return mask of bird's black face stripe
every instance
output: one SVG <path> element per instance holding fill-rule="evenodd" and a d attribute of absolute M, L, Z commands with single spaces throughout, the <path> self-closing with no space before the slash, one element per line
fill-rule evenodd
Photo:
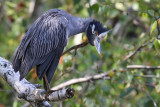
<path fill-rule="evenodd" d="M 107 29 L 103 27 L 103 25 L 98 21 L 94 20 L 89 24 L 91 25 L 95 25 L 95 31 L 99 32 L 97 33 L 100 34 L 104 32 L 108 30 Z"/>
<path fill-rule="evenodd" d="M 94 42 L 92 41 L 94 41 L 94 37 L 92 33 L 92 25 L 88 25 L 90 26 L 87 28 L 86 36 L 87 34 L 88 41 L 90 44 L 94 46 Z"/>
<path fill-rule="evenodd" d="M 88 40 L 91 45 L 94 45 L 94 41 L 96 34 L 98 37 L 98 34 L 100 34 L 108 30 L 106 29 L 108 28 L 104 28 L 103 25 L 98 21 L 94 20 L 91 22 L 90 23 L 87 29 L 87 32 L 86 32 Z M 94 31 L 93 32 L 93 30 L 94 30 Z"/>

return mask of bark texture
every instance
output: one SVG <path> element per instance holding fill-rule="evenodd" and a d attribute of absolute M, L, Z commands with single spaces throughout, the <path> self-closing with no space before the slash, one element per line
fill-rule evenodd
<path fill-rule="evenodd" d="M 47 102 L 50 101 L 61 101 L 66 99 L 71 98 L 74 96 L 74 89 L 70 88 L 67 89 L 55 90 L 53 93 L 49 94 L 47 100 L 45 97 L 46 93 L 45 90 L 41 89 L 37 89 L 41 86 L 37 84 L 33 84 L 27 81 L 25 78 L 22 80 L 21 81 L 19 80 L 20 76 L 19 72 L 15 73 L 12 67 L 12 63 L 5 59 L 1 57 L 0 58 L 0 75 L 17 93 L 19 98 L 21 98 L 25 100 L 31 104 L 32 106 L 37 107 L 41 106 L 42 107 L 51 107 L 51 105 Z"/>

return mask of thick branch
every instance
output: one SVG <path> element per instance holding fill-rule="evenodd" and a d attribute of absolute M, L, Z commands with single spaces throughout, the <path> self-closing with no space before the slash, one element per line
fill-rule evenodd
<path fill-rule="evenodd" d="M 129 65 L 128 64 L 127 69 L 160 69 L 160 66 L 151 66 L 139 65 Z"/>
<path fill-rule="evenodd" d="M 17 93 L 20 99 L 21 98 L 22 98 L 27 101 L 33 106 L 36 107 L 40 105 L 46 107 L 50 107 L 51 105 L 46 101 L 60 101 L 73 97 L 74 93 L 74 90 L 70 88 L 66 89 L 58 90 L 52 93 L 48 96 L 48 99 L 45 99 L 45 90 L 39 89 L 37 89 L 37 85 L 32 84 L 25 79 L 24 79 L 20 81 L 19 80 L 20 77 L 19 72 L 15 73 L 10 62 L 6 60 L 1 57 L 0 58 L 0 75 Z"/>

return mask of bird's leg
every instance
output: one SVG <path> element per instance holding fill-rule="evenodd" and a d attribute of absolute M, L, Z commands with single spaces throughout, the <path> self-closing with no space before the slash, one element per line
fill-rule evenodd
<path fill-rule="evenodd" d="M 77 49 L 79 48 L 75 48 L 75 57 L 77 54 Z"/>
<path fill-rule="evenodd" d="M 47 90 L 45 97 L 46 100 L 47 98 L 49 93 L 48 93 L 50 89 L 50 88 L 47 78 L 46 74 L 44 74 L 44 81 L 46 85 L 46 89 L 47 87 L 46 92 Z"/>
<path fill-rule="evenodd" d="M 50 89 L 50 88 L 47 78 L 46 74 L 44 74 L 44 78 L 47 90 L 47 93 Z"/>
<path fill-rule="evenodd" d="M 45 97 L 45 99 L 48 99 L 48 95 L 51 93 L 57 91 L 55 90 L 51 90 L 50 87 L 49 82 L 48 82 L 46 74 L 44 74 L 44 79 L 46 86 L 47 90 L 45 91 L 47 91 Z"/>

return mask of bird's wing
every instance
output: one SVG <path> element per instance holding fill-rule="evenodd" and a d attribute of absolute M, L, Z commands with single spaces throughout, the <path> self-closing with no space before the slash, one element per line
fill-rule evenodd
<path fill-rule="evenodd" d="M 58 14 L 57 16 L 49 16 L 46 18 L 42 20 L 41 19 L 41 24 L 39 25 L 38 23 L 37 27 L 39 28 L 35 29 L 36 30 L 35 34 L 32 34 L 36 36 L 31 40 L 29 47 L 30 46 L 29 48 L 31 52 L 31 56 L 33 56 L 35 58 L 40 58 L 48 54 L 53 50 L 61 46 L 61 47 L 65 47 L 67 43 L 67 39 L 66 28 L 68 24 L 68 20 L 65 17 Z"/>
<path fill-rule="evenodd" d="M 45 73 L 46 74 L 48 81 L 49 82 L 50 82 L 53 75 L 56 69 L 59 62 L 59 60 L 62 54 L 64 48 L 67 44 L 67 35 L 66 28 L 68 24 L 68 20 L 64 17 L 60 15 L 59 15 L 55 17 L 51 17 L 52 19 L 49 18 L 47 22 L 48 23 L 44 23 L 45 29 L 46 27 L 46 32 L 42 32 L 42 35 L 46 35 L 42 37 L 41 38 L 41 33 L 40 33 L 38 42 L 35 42 L 38 40 L 34 40 L 34 43 L 31 42 L 32 45 L 31 52 L 33 51 L 37 51 L 32 53 L 34 55 L 32 56 L 38 57 L 36 64 L 37 64 L 37 74 L 39 78 L 41 80 Z M 42 58 L 40 61 L 39 58 Z"/>
<path fill-rule="evenodd" d="M 59 60 L 60 57 L 66 44 L 67 44 L 66 29 L 68 25 L 68 21 L 63 15 L 56 11 L 49 11 L 44 14 L 39 18 L 37 19 L 33 25 L 28 31 L 27 33 L 18 47 L 13 61 L 13 65 L 14 69 L 17 69 L 14 71 L 20 71 L 21 78 L 22 78 L 27 75 L 30 69 L 36 65 L 40 65 L 37 67 L 44 68 L 48 67 L 49 70 L 51 64 L 52 64 L 54 59 L 56 58 L 58 60 L 54 60 L 57 62 L 54 62 L 56 66 L 55 68 L 57 67 Z M 44 71 L 40 70 L 41 71 L 37 71 L 38 77 L 40 77 L 44 75 Z M 43 63 L 45 63 L 46 61 L 47 65 Z M 46 69 L 45 72 L 47 72 Z M 56 70 L 52 71 L 53 72 Z"/>

